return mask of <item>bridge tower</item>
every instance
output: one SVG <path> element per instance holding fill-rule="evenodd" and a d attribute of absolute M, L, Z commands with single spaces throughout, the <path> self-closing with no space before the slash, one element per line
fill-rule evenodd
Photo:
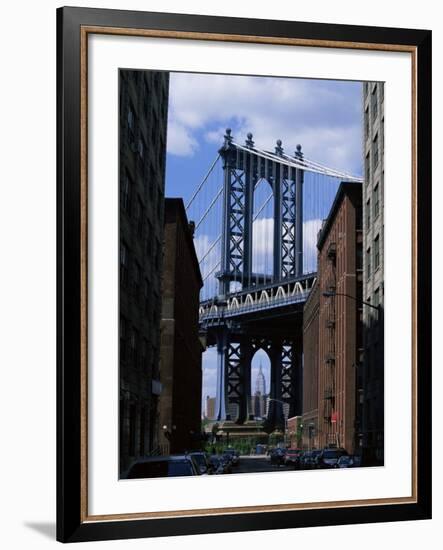
<path fill-rule="evenodd" d="M 219 292 L 218 301 L 226 302 L 231 294 L 239 289 L 243 291 L 290 280 L 303 276 L 303 155 L 299 144 L 292 160 L 284 152 L 281 140 L 277 141 L 274 153 L 255 150 L 252 133 L 248 134 L 245 145 L 236 144 L 231 134 L 231 130 L 227 128 L 222 147 L 219 152 L 223 163 L 223 224 L 221 246 L 221 267 L 216 276 L 219 281 Z M 231 323 L 220 323 L 216 332 L 217 352 L 217 385 L 216 416 L 219 421 L 234 421 L 239 425 L 254 419 L 251 407 L 251 363 L 254 353 L 260 348 L 265 350 L 271 362 L 270 396 L 267 419 L 268 430 L 284 427 L 283 402 L 289 405 L 289 416 L 301 415 L 301 387 L 302 337 L 294 331 L 292 338 L 271 336 Z M 272 191 L 273 209 L 273 258 L 272 273 L 253 273 L 253 225 L 254 191 L 262 179 L 267 181 Z M 229 412 L 232 404 L 236 405 L 238 414 L 232 419 Z"/>

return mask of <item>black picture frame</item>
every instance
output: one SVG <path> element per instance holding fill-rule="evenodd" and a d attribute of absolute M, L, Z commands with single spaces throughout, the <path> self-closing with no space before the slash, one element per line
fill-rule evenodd
<path fill-rule="evenodd" d="M 287 528 L 426 519 L 431 518 L 431 179 L 431 31 L 393 28 L 322 24 L 318 23 L 251 19 L 99 9 L 66 7 L 57 9 L 57 293 L 57 540 L 66 542 Z M 337 42 L 364 45 L 408 46 L 416 51 L 416 181 L 416 296 L 416 386 L 416 502 L 307 509 L 214 514 L 179 517 L 87 521 L 82 512 L 82 456 L 86 455 L 82 437 L 82 388 L 85 383 L 81 369 L 82 347 L 81 287 L 82 283 L 81 228 L 82 206 L 81 177 L 82 134 L 81 101 L 81 30 L 84 26 L 181 32 L 296 39 L 302 41 L 323 41 L 326 48 Z"/>

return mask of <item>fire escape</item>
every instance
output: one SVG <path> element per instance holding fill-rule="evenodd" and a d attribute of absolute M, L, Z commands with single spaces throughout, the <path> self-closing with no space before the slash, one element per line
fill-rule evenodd
<path fill-rule="evenodd" d="M 327 445 L 338 445 L 337 424 L 334 414 L 336 405 L 336 349 L 335 345 L 336 339 L 336 299 L 328 300 L 327 314 L 325 321 L 327 348 L 324 357 L 324 361 L 326 369 L 324 393 L 323 397 L 324 401 L 324 419 L 326 426 Z M 330 263 L 330 275 L 327 281 L 327 291 L 332 292 L 336 292 L 336 242 L 330 242 L 327 251 L 327 258 Z"/>

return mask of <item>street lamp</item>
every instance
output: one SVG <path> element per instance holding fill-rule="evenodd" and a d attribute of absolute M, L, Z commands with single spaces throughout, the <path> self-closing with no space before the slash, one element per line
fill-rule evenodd
<path fill-rule="evenodd" d="M 357 299 L 356 297 L 343 293 L 339 293 L 332 291 L 326 291 L 322 293 L 323 296 L 329 298 L 329 297 L 342 296 L 349 298 L 357 302 L 377 310 L 377 312 L 380 312 L 380 305 L 376 306 L 370 303 L 360 299 Z"/>

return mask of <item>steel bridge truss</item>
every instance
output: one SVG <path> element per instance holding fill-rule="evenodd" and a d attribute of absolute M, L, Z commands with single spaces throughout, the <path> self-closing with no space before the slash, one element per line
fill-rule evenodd
<path fill-rule="evenodd" d="M 265 424 L 269 431 L 277 429 L 284 430 L 286 417 L 291 417 L 301 414 L 301 387 L 302 381 L 301 358 L 301 346 L 296 339 L 273 339 L 228 333 L 227 329 L 221 329 L 218 342 L 223 342 L 218 351 L 222 359 L 220 363 L 222 370 L 218 373 L 217 390 L 216 415 L 217 420 L 232 421 L 241 424 L 254 419 L 251 396 L 251 370 L 253 357 L 258 350 L 264 350 L 269 357 L 271 368 L 271 380 Z"/>
<path fill-rule="evenodd" d="M 248 134 L 248 139 L 244 147 L 234 143 L 229 128 L 225 136 L 225 142 L 219 153 L 223 161 L 224 176 L 223 193 L 223 223 L 221 269 L 216 275 L 220 283 L 220 294 L 225 297 L 230 293 L 232 281 L 240 282 L 242 288 L 250 288 L 261 278 L 252 272 L 254 190 L 263 179 L 267 181 L 272 189 L 274 218 L 273 248 L 274 252 L 272 280 L 278 280 L 301 275 L 303 270 L 302 230 L 303 226 L 302 209 L 303 169 L 299 167 L 289 166 L 279 139 L 274 153 L 269 153 L 269 159 L 253 147 L 252 134 Z M 293 159 L 302 162 L 303 157 L 300 146 Z M 261 279 L 266 278 L 267 274 L 263 274 Z"/>

